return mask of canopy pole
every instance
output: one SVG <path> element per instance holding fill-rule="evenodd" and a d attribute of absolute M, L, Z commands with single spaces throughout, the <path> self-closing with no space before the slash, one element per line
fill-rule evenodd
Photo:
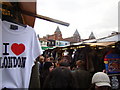
<path fill-rule="evenodd" d="M 31 12 L 23 10 L 21 10 L 21 13 L 27 15 L 31 16 L 45 20 L 56 23 L 66 26 L 69 26 L 69 23 L 65 22 L 55 19 L 41 15 L 35 14 Z"/>

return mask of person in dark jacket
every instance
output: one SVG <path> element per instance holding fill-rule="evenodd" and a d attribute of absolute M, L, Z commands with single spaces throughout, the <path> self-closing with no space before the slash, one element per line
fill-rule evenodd
<path fill-rule="evenodd" d="M 44 65 L 42 72 L 40 76 L 41 89 L 43 86 L 43 84 L 46 78 L 49 74 L 54 68 L 54 66 L 52 62 L 45 62 Z"/>
<path fill-rule="evenodd" d="M 29 90 L 37 89 L 41 88 L 40 85 L 40 76 L 39 69 L 39 65 L 38 61 L 35 61 L 35 64 L 32 68 L 31 78 L 30 79 Z"/>
<path fill-rule="evenodd" d="M 75 89 L 76 88 L 75 84 L 76 85 L 75 81 L 71 72 L 70 69 L 69 69 L 65 67 L 58 67 L 56 68 L 51 72 L 50 73 L 47 77 L 45 81 L 43 86 L 43 90 L 49 89 L 47 90 L 52 89 L 68 89 L 66 90 L 71 89 Z"/>
<path fill-rule="evenodd" d="M 74 77 L 77 84 L 77 88 L 79 88 L 81 90 L 88 90 L 91 84 L 91 81 L 92 77 L 91 73 L 85 70 L 85 62 L 82 60 L 78 60 L 76 63 L 76 67 L 77 69 L 73 72 L 72 72 Z"/>
<path fill-rule="evenodd" d="M 39 70 L 40 74 L 41 74 L 45 61 L 45 59 L 41 54 L 41 57 L 40 55 L 38 59 L 39 61 Z"/>

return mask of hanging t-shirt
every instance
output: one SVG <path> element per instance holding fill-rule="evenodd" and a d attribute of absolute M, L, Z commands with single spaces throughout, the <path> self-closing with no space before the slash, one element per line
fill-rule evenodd
<path fill-rule="evenodd" d="M 0 69 L 2 69 L 2 88 L 6 87 L 7 88 L 27 88 L 29 87 L 29 83 L 31 74 L 32 67 L 34 64 L 35 59 L 41 54 L 42 54 L 42 50 L 39 42 L 38 41 L 36 34 L 33 28 L 29 26 L 24 27 L 22 26 L 11 23 L 12 22 L 3 21 L 2 24 L 2 59 L 0 61 Z"/>

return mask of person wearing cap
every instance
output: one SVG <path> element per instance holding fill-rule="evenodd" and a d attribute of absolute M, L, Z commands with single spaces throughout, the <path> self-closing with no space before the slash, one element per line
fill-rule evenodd
<path fill-rule="evenodd" d="M 111 90 L 110 80 L 109 77 L 106 73 L 102 72 L 98 72 L 94 74 L 92 78 L 92 82 L 93 86 L 92 84 L 93 88 L 92 86 L 91 90 Z"/>

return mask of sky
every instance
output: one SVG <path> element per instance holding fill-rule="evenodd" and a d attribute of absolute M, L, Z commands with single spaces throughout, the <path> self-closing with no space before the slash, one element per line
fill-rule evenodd
<path fill-rule="evenodd" d="M 36 19 L 34 28 L 37 34 L 41 37 L 45 36 L 49 34 L 50 35 L 54 34 L 54 33 L 56 29 L 58 25 L 62 33 L 63 38 L 65 38 L 73 36 L 74 33 L 76 29 L 77 29 L 81 37 L 81 39 L 88 39 L 91 32 L 93 32 L 96 38 L 99 38 L 104 37 L 109 35 L 114 31 L 118 31 L 118 3 L 120 0 L 37 0 L 37 14 L 38 14 L 56 19 L 66 22 L 70 24 L 68 27 L 63 25 L 58 24 L 44 20 L 40 19 Z"/>

